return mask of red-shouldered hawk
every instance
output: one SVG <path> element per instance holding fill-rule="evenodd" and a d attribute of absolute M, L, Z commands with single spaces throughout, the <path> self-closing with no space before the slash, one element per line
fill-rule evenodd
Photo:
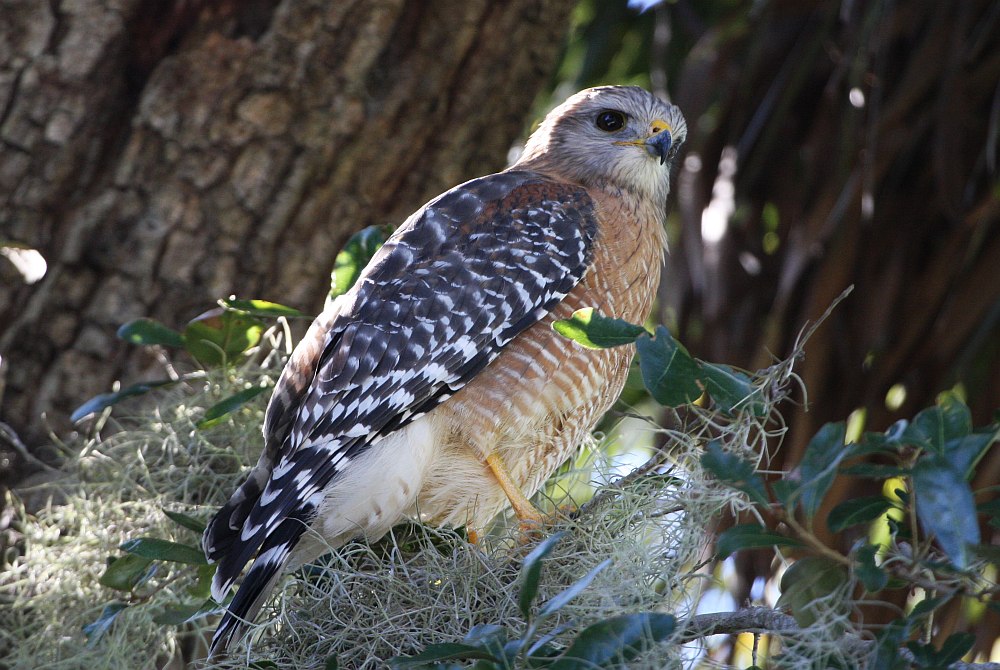
<path fill-rule="evenodd" d="M 212 639 L 213 654 L 224 650 L 257 613 L 280 575 L 354 538 L 377 539 L 409 514 L 427 522 L 481 529 L 509 504 L 522 520 L 540 518 L 528 499 L 576 447 L 621 392 L 635 348 L 586 349 L 554 332 L 550 324 L 588 306 L 606 315 L 642 322 L 651 308 L 665 248 L 664 219 L 671 161 L 687 134 L 681 111 L 639 88 L 608 86 L 578 92 L 550 113 L 529 140 L 519 161 L 506 171 L 466 182 L 435 198 L 408 218 L 372 259 L 352 290 L 337 299 L 317 318 L 286 364 L 266 411 L 264 451 L 256 467 L 204 532 L 203 545 L 209 560 L 218 563 L 211 594 L 221 603 L 249 559 L 255 559 Z"/>

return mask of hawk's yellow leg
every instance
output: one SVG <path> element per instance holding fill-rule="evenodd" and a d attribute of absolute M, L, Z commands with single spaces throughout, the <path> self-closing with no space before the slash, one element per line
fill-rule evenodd
<path fill-rule="evenodd" d="M 508 470 L 500 458 L 496 454 L 492 453 L 486 457 L 486 463 L 496 478 L 501 488 L 508 498 L 516 514 L 523 526 L 528 525 L 536 527 L 543 525 L 544 519 L 542 514 L 528 499 L 513 480 Z"/>

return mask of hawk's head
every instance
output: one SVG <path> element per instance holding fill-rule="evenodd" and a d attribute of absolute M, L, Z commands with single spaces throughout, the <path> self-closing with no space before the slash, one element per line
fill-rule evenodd
<path fill-rule="evenodd" d="M 601 86 L 579 92 L 551 111 L 529 139 L 518 165 L 531 161 L 533 168 L 556 172 L 561 176 L 588 186 L 607 183 L 647 197 L 664 200 L 669 189 L 669 171 L 672 160 L 686 137 L 687 127 L 683 116 L 676 106 L 665 103 L 641 88 L 632 86 Z"/>

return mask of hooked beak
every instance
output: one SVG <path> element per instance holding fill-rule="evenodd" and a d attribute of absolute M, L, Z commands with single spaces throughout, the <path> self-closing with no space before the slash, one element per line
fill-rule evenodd
<path fill-rule="evenodd" d="M 644 139 L 629 141 L 614 142 L 618 145 L 629 145 L 641 147 L 647 151 L 651 157 L 658 158 L 661 165 L 665 163 L 668 157 L 672 145 L 671 128 L 666 122 L 660 119 L 656 119 L 652 123 L 650 127 L 649 135 Z"/>
<path fill-rule="evenodd" d="M 658 157 L 661 165 L 666 162 L 672 143 L 671 131 L 668 125 L 664 121 L 657 119 L 651 124 L 651 135 L 644 141 L 644 146 L 649 154 L 654 158 Z"/>

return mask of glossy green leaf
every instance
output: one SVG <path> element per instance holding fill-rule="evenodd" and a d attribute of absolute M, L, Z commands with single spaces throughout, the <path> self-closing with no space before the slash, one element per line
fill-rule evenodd
<path fill-rule="evenodd" d="M 553 329 L 560 334 L 590 349 L 601 349 L 633 343 L 639 337 L 647 332 L 642 326 L 636 325 L 621 319 L 605 317 L 596 312 L 592 307 L 576 310 L 569 319 L 555 321 L 552 325 Z"/>
<path fill-rule="evenodd" d="M 384 228 L 380 226 L 369 226 L 352 236 L 337 256 L 331 278 L 330 299 L 335 298 L 347 292 L 354 284 L 364 268 L 387 239 Z"/>
<path fill-rule="evenodd" d="M 848 579 L 847 570 L 839 563 L 821 556 L 808 556 L 795 562 L 784 572 L 780 584 L 781 595 L 776 604 L 777 608 L 787 608 L 801 627 L 809 627 L 822 617 L 823 613 L 820 608 L 834 606 L 840 609 L 845 603 L 831 603 L 829 597 L 846 583 Z"/>
<path fill-rule="evenodd" d="M 640 613 L 616 616 L 589 626 L 582 631 L 563 655 L 549 667 L 553 670 L 580 670 L 584 668 L 605 668 L 614 667 L 637 656 L 672 634 L 675 628 L 675 618 L 669 615 L 660 613 Z"/>
<path fill-rule="evenodd" d="M 520 611 L 527 621 L 531 619 L 531 606 L 537 594 L 543 560 L 552 552 L 558 542 L 567 534 L 563 531 L 553 534 L 539 543 L 524 559 L 519 575 L 519 584 L 520 588 L 518 602 Z"/>
<path fill-rule="evenodd" d="M 188 324 L 183 333 L 185 349 L 203 366 L 218 366 L 233 360 L 259 342 L 264 329 L 263 323 L 255 317 L 241 315 L 237 312 L 219 309 L 212 311 Z"/>
<path fill-rule="evenodd" d="M 645 335 L 639 337 L 636 343 L 643 383 L 654 399 L 663 405 L 673 407 L 689 403 L 699 398 L 701 394 L 699 383 L 701 371 L 697 363 L 682 345 L 673 338 L 666 327 L 660 325 L 656 330 L 655 339 Z"/>
<path fill-rule="evenodd" d="M 975 502 L 971 490 L 962 473 L 954 469 L 944 457 L 936 454 L 928 454 L 914 466 L 912 478 L 916 503 L 917 515 L 924 532 L 935 537 L 938 544 L 952 563 L 961 570 L 967 567 L 969 559 L 968 546 L 980 543 L 980 534 L 976 516 Z"/>
<path fill-rule="evenodd" d="M 879 495 L 851 499 L 839 504 L 831 510 L 827 518 L 827 523 L 830 530 L 835 533 L 851 526 L 868 523 L 880 517 L 893 506 L 893 502 L 883 496 Z"/>
<path fill-rule="evenodd" d="M 796 538 L 785 536 L 762 527 L 755 523 L 749 523 L 733 526 L 720 534 L 716 543 L 717 556 L 722 559 L 740 550 L 754 548 L 778 546 L 801 546 L 802 542 Z"/>
<path fill-rule="evenodd" d="M 500 662 L 492 653 L 477 646 L 457 643 L 429 644 L 423 651 L 416 655 L 407 657 L 403 656 L 396 657 L 389 660 L 389 666 L 393 669 L 415 668 L 451 660 L 468 660 L 481 659 Z"/>
<path fill-rule="evenodd" d="M 585 589 L 601 571 L 611 564 L 611 559 L 606 559 L 591 570 L 583 577 L 549 600 L 540 607 L 538 613 L 539 617 L 547 616 L 559 610 L 568 603 Z"/>
<path fill-rule="evenodd" d="M 159 380 L 136 384 L 115 392 L 105 393 L 95 396 L 76 408 L 70 416 L 71 421 L 77 422 L 91 415 L 102 411 L 128 398 L 148 393 L 150 390 L 176 384 L 177 380 Z"/>
<path fill-rule="evenodd" d="M 839 468 L 842 475 L 856 476 L 877 479 L 886 479 L 894 477 L 906 477 L 912 474 L 911 469 L 903 466 L 886 465 L 867 463 L 863 463 Z"/>
<path fill-rule="evenodd" d="M 110 629 L 118 615 L 128 607 L 127 604 L 119 602 L 112 602 L 105 605 L 98 619 L 93 622 L 82 627 L 83 632 L 87 639 L 87 648 L 94 648 L 104 634 Z"/>
<path fill-rule="evenodd" d="M 231 298 L 221 302 L 226 309 L 235 311 L 243 315 L 267 318 L 276 318 L 280 317 L 293 318 L 308 318 L 309 315 L 291 307 L 263 300 L 254 299 L 246 300 L 239 300 Z"/>
<path fill-rule="evenodd" d="M 747 494 L 752 502 L 762 505 L 769 503 L 763 480 L 755 471 L 753 465 L 734 454 L 724 451 L 719 440 L 713 440 L 707 447 L 700 461 L 702 466 L 715 477 L 721 481 Z"/>
<path fill-rule="evenodd" d="M 230 396 L 215 404 L 206 411 L 203 417 L 196 425 L 199 429 L 206 429 L 223 422 L 228 415 L 269 389 L 265 386 L 253 386 Z"/>
<path fill-rule="evenodd" d="M 856 553 L 854 570 L 859 580 L 868 593 L 876 593 L 887 586 L 889 576 L 883 569 L 876 564 L 875 558 L 879 547 L 874 544 L 865 544 Z"/>
<path fill-rule="evenodd" d="M 128 554 L 114 559 L 107 567 L 99 579 L 99 583 L 106 587 L 122 591 L 130 591 L 138 585 L 148 573 L 152 560 L 140 556 Z"/>
<path fill-rule="evenodd" d="M 799 501 L 806 516 L 811 519 L 817 512 L 837 473 L 837 467 L 845 455 L 844 441 L 846 428 L 843 422 L 825 424 L 813 437 L 808 444 L 799 467 L 801 482 Z"/>
<path fill-rule="evenodd" d="M 197 565 L 207 564 L 205 556 L 201 550 L 195 547 L 157 538 L 135 538 L 120 545 L 120 549 L 131 554 L 151 559 Z"/>
<path fill-rule="evenodd" d="M 719 409 L 725 413 L 731 415 L 737 411 L 747 411 L 756 416 L 763 416 L 766 410 L 761 390 L 752 384 L 752 380 L 748 375 L 729 366 L 701 362 L 701 378 L 704 388 Z"/>
<path fill-rule="evenodd" d="M 167 517 L 179 525 L 200 535 L 203 533 L 207 525 L 205 522 L 183 513 L 164 509 L 163 512 Z"/>
<path fill-rule="evenodd" d="M 129 343 L 136 345 L 160 345 L 179 348 L 184 347 L 184 342 L 180 333 L 155 320 L 147 318 L 139 318 L 123 324 L 117 331 L 117 337 Z"/>

